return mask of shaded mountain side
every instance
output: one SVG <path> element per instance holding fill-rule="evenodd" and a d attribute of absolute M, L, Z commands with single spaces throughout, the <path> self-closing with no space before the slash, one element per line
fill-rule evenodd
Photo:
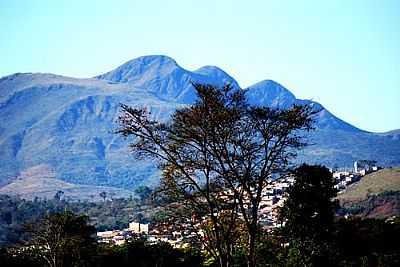
<path fill-rule="evenodd" d="M 400 140 L 400 129 L 395 129 L 397 130 L 394 130 L 382 133 L 379 133 L 379 135 L 383 136 L 388 137 L 394 140 Z"/>
<path fill-rule="evenodd" d="M 247 98 L 250 104 L 258 106 L 268 106 L 276 108 L 288 108 L 294 104 L 301 105 L 309 105 L 319 112 L 316 117 L 316 127 L 321 130 L 323 129 L 328 130 L 331 132 L 336 130 L 340 131 L 356 133 L 365 132 L 342 120 L 332 114 L 319 103 L 309 100 L 298 99 L 287 89 L 277 82 L 270 80 L 264 80 L 245 89 Z"/>
<path fill-rule="evenodd" d="M 182 68 L 171 58 L 164 56 L 147 56 L 132 60 L 109 72 L 94 78 L 78 79 L 51 74 L 31 73 L 10 75 L 0 79 L 0 187 L 10 183 L 18 177 L 21 172 L 37 165 L 46 164 L 54 170 L 56 178 L 68 183 L 88 185 L 105 186 L 133 189 L 141 185 L 153 185 L 157 183 L 160 172 L 156 169 L 157 163 L 149 160 L 137 160 L 129 154 L 128 141 L 112 133 L 118 126 L 116 122 L 120 103 L 136 106 L 146 107 L 156 119 L 166 121 L 175 110 L 194 101 L 195 94 L 192 82 L 207 83 L 219 86 L 229 83 L 239 89 L 238 83 L 224 71 L 215 66 L 206 66 L 194 71 L 189 71 Z M 307 100 L 299 100 L 287 89 L 278 83 L 270 80 L 266 80 L 244 89 L 251 104 L 283 108 L 295 104 L 309 104 L 321 111 L 317 116 L 316 130 L 308 138 L 313 144 L 300 153 L 299 161 L 329 165 L 352 166 L 354 159 L 376 159 L 380 165 L 400 166 L 400 139 L 393 138 L 393 135 L 376 134 L 363 131 L 339 119 L 318 103 Z"/>
<path fill-rule="evenodd" d="M 352 167 L 355 160 L 366 159 L 376 160 L 379 166 L 399 166 L 399 160 L 400 142 L 397 142 L 390 138 L 384 138 L 372 133 L 359 131 L 350 133 L 345 130 L 332 130 L 328 128 L 324 129 L 318 129 L 315 131 L 310 133 L 306 140 L 311 144 L 299 153 L 298 161 L 305 161 L 310 163 L 321 164 L 331 167 L 335 165 L 341 166 Z"/>

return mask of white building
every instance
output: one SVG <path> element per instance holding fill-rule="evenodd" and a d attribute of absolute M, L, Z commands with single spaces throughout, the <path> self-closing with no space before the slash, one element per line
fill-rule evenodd
<path fill-rule="evenodd" d="M 135 233 L 139 234 L 143 233 L 148 234 L 149 230 L 149 224 L 143 224 L 136 222 L 133 222 L 129 223 L 129 231 L 131 231 Z"/>

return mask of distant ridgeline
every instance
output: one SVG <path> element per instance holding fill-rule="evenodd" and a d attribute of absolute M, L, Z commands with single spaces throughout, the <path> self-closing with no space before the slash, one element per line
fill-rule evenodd
<path fill-rule="evenodd" d="M 91 185 L 123 188 L 132 190 L 141 185 L 154 185 L 158 180 L 160 174 L 155 163 L 149 160 L 136 160 L 129 154 L 128 141 L 114 134 L 120 102 L 133 106 L 146 106 L 154 118 L 165 121 L 175 110 L 193 102 L 196 96 L 191 82 L 204 83 L 220 86 L 229 83 L 239 89 L 238 83 L 224 71 L 214 66 L 206 66 L 194 71 L 189 71 L 182 68 L 171 58 L 164 56 L 146 56 L 132 60 L 109 72 L 93 78 L 79 79 L 50 74 L 33 73 L 15 74 L 0 78 L 0 187 L 8 184 L 7 193 L 19 195 L 18 188 L 27 188 L 23 177 L 16 186 L 20 173 L 45 164 L 53 175 L 54 187 L 45 189 L 53 195 L 61 186 Z M 335 165 L 351 167 L 355 160 L 364 159 L 376 160 L 379 166 L 400 166 L 400 133 L 396 131 L 385 133 L 372 133 L 361 130 L 339 119 L 318 103 L 308 100 L 297 99 L 290 91 L 274 81 L 266 80 L 244 89 L 250 104 L 283 108 L 296 104 L 309 104 L 321 111 L 317 117 L 316 130 L 308 136 L 307 140 L 311 145 L 299 153 L 298 162 L 318 163 L 331 167 Z M 87 188 L 78 188 L 78 193 L 86 194 Z M 31 192 L 40 191 L 39 186 Z M 68 184 L 59 184 L 60 180 Z"/>

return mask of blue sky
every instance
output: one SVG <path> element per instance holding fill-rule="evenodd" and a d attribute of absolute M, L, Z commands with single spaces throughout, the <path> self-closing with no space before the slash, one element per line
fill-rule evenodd
<path fill-rule="evenodd" d="M 299 98 L 313 99 L 321 103 L 337 116 L 365 130 L 380 132 L 400 128 L 400 1 L 377 0 L 327 1 L 217 1 L 170 1 L 166 0 L 118 1 L 1 1 L 0 6 L 0 26 L 1 30 L 0 49 L 0 76 L 21 72 L 48 72 L 77 77 L 89 77 L 106 72 L 135 57 L 152 54 L 164 54 L 173 58 L 184 68 L 193 70 L 205 65 L 216 65 L 228 72 L 244 87 L 265 79 L 273 79 L 288 88 Z"/>

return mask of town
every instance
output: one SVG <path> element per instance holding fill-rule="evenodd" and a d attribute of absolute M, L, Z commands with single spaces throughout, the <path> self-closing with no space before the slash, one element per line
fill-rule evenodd
<path fill-rule="evenodd" d="M 128 240 L 136 238 L 143 238 L 150 242 L 157 242 L 161 241 L 166 242 L 177 248 L 186 247 L 193 239 L 204 236 L 200 226 L 205 217 L 199 219 L 189 218 L 180 218 L 178 222 L 175 218 L 161 222 L 153 223 L 129 222 L 129 227 L 125 229 L 117 229 L 101 232 L 97 232 L 97 238 L 99 243 L 104 243 L 118 245 L 124 245 Z M 291 175 L 271 181 L 262 193 L 262 199 L 259 212 L 260 223 L 266 231 L 271 231 L 283 224 L 278 219 L 278 212 L 285 202 L 287 189 L 296 181 Z M 336 168 L 330 170 L 335 181 L 335 187 L 339 194 L 349 186 L 354 183 L 362 179 L 365 175 L 379 170 L 381 167 L 377 166 L 375 161 L 360 160 L 354 162 L 354 168 L 350 169 L 344 168 L 340 169 Z M 221 198 L 225 197 L 230 194 L 224 194 Z"/>

